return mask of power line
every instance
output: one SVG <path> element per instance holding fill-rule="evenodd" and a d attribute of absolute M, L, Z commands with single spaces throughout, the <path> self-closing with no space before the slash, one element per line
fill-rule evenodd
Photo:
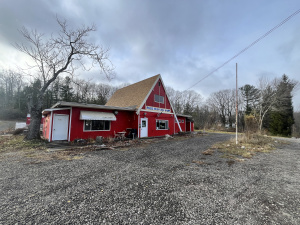
<path fill-rule="evenodd" d="M 232 57 L 226 61 L 221 65 L 209 73 L 200 80 L 193 85 L 186 89 L 186 90 L 190 89 L 195 86 L 202 81 L 218 70 L 223 67 L 231 61 L 236 58 L 243 53 L 256 44 L 271 33 L 278 28 L 284 24 L 300 12 L 300 9 L 299 9 L 293 13 L 271 29 L 260 37 L 253 42 L 245 48 L 243 49 Z"/>

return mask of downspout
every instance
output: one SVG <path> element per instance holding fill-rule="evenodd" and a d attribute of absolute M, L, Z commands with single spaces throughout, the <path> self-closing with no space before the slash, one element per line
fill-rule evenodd
<path fill-rule="evenodd" d="M 70 143 L 71 126 L 72 120 L 72 108 L 74 107 L 71 107 L 70 112 L 69 124 L 69 128 L 68 126 L 69 129 L 68 140 Z"/>
<path fill-rule="evenodd" d="M 180 131 L 181 133 L 182 131 L 182 130 L 177 117 L 175 112 L 174 115 L 174 116 L 179 127 Z"/>
<path fill-rule="evenodd" d="M 174 126 L 174 130 L 173 134 L 175 134 L 175 124 L 176 126 L 175 122 L 175 118 L 173 122 Z"/>
<path fill-rule="evenodd" d="M 53 117 L 52 119 L 53 115 L 53 111 L 51 111 L 50 118 L 50 122 L 49 135 L 49 142 L 53 141 L 52 140 L 52 123 Z"/>
<path fill-rule="evenodd" d="M 140 138 L 140 114 L 138 114 L 138 138 Z"/>

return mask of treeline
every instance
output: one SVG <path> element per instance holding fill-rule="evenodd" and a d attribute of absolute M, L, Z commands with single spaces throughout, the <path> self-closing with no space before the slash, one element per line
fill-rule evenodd
<path fill-rule="evenodd" d="M 260 79 L 257 86 L 249 85 L 245 85 L 238 90 L 238 127 L 240 131 L 248 130 L 259 131 L 261 132 L 266 131 L 274 135 L 278 135 L 291 136 L 292 132 L 299 137 L 300 131 L 300 119 L 299 113 L 294 113 L 292 102 L 293 93 L 298 86 L 298 82 L 291 80 L 285 74 L 279 79 L 270 80 L 264 79 Z M 222 90 L 212 93 L 205 101 L 200 94 L 192 90 L 184 91 L 175 90 L 171 87 L 167 87 L 167 92 L 176 113 L 192 115 L 194 120 L 196 129 L 209 129 L 213 128 L 218 129 L 231 128 L 235 127 L 236 103 L 236 90 L 232 89 Z M 43 108 L 49 108 L 57 102 L 62 101 L 77 102 L 104 105 L 116 90 L 129 84 L 124 84 L 118 87 L 105 84 L 97 84 L 93 82 L 80 79 L 75 79 L 68 77 L 57 79 L 53 82 L 45 93 L 43 102 L 44 102 Z M 28 111 L 27 102 L 29 98 L 35 100 L 36 94 L 42 85 L 41 80 L 36 80 L 32 83 L 26 82 L 21 74 L 9 70 L 0 72 L 0 119 L 24 119 Z"/>
<path fill-rule="evenodd" d="M 43 101 L 43 108 L 49 108 L 57 102 L 60 101 L 79 102 L 83 103 L 98 104 L 102 105 L 105 104 L 115 91 L 126 85 L 115 86 L 104 84 L 98 84 L 80 79 L 72 79 L 68 76 L 62 79 L 57 78 L 50 86 L 45 93 Z M 28 100 L 30 96 L 34 102 L 36 101 L 38 90 L 41 88 L 42 80 L 36 80 L 32 83 L 26 82 L 21 74 L 9 70 L 0 72 L 0 119 L 25 119 L 28 112 Z"/>
<path fill-rule="evenodd" d="M 298 88 L 298 82 L 290 79 L 285 74 L 279 79 L 270 80 L 263 78 L 260 79 L 257 86 L 249 85 L 245 85 L 239 88 L 237 97 L 238 101 L 238 127 L 239 131 L 243 131 L 248 130 L 254 132 L 266 132 L 274 135 L 291 136 L 293 131 L 295 135 L 300 133 L 299 119 L 295 120 L 295 115 L 299 118 L 299 115 L 294 113 L 292 101 L 293 93 Z M 193 91 L 180 92 L 169 89 L 168 93 L 177 113 L 189 114 L 193 116 L 196 129 L 209 129 L 213 128 L 218 129 L 231 128 L 235 127 L 236 121 L 236 89 L 231 89 L 221 90 L 210 95 L 206 101 L 200 103 L 201 96 Z"/>

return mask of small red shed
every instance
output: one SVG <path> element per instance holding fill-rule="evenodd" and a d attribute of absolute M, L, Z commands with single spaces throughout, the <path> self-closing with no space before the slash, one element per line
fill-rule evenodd
<path fill-rule="evenodd" d="M 100 105 L 69 102 L 58 102 L 49 109 L 44 109 L 43 114 L 45 117 L 43 125 L 43 137 L 49 141 L 62 140 L 72 141 L 76 139 L 86 139 L 90 138 L 94 139 L 98 136 L 109 137 L 113 137 L 120 132 L 127 135 L 134 133 L 134 137 L 141 138 L 146 137 L 163 136 L 167 134 L 171 135 L 181 131 L 185 132 L 194 130 L 193 121 L 190 115 L 176 115 L 167 95 L 162 79 L 160 75 L 157 75 L 141 81 L 118 90 L 114 94 L 105 105 Z"/>

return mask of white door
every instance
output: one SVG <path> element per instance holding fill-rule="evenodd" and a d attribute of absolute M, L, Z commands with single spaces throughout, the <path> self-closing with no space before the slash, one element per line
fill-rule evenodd
<path fill-rule="evenodd" d="M 141 130 L 140 137 L 148 137 L 148 119 L 146 118 L 141 118 Z"/>
<path fill-rule="evenodd" d="M 68 140 L 68 125 L 69 115 L 54 114 L 53 119 L 52 140 Z"/>

